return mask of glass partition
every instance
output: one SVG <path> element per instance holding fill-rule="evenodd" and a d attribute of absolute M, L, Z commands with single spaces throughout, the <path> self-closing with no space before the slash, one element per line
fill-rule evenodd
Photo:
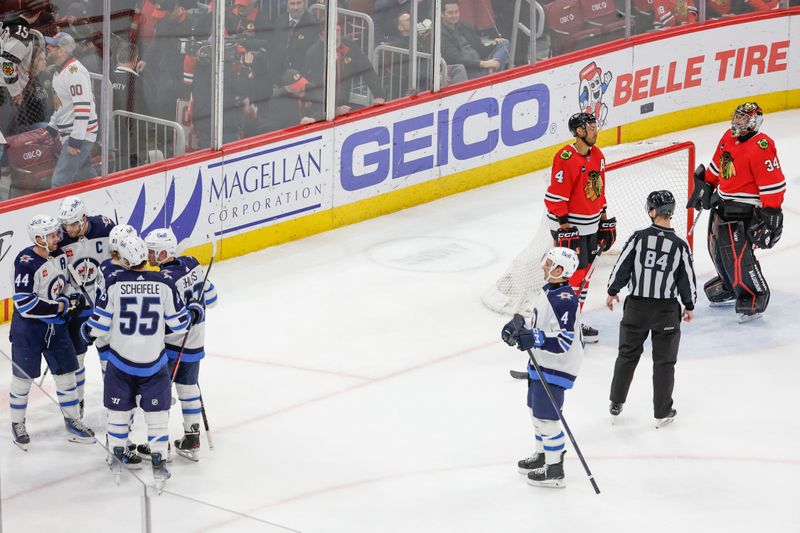
<path fill-rule="evenodd" d="M 0 85 L 0 201 L 177 157 L 186 153 L 326 119 L 326 83 L 331 83 L 331 118 L 418 93 L 486 76 L 503 70 L 636 35 L 684 25 L 796 5 L 795 0 L 779 5 L 779 0 L 438 0 L 406 0 L 337 0 L 336 19 L 329 21 L 326 0 L 48 0 L 38 1 L 0 0 L 0 46 L 4 55 Z M 327 24 L 336 24 L 336 51 L 329 56 L 335 74 L 328 77 Z M 441 23 L 438 54 L 432 48 L 436 23 Z M 224 20 L 224 38 L 215 39 L 213 28 Z M 434 57 L 439 55 L 439 77 L 434 85 Z M 214 116 L 220 110 L 220 127 L 215 129 Z"/>

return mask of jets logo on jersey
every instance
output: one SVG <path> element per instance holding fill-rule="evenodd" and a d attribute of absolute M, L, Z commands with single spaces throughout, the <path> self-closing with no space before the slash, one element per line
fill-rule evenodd
<path fill-rule="evenodd" d="M 769 142 L 765 139 L 760 139 L 757 143 L 758 146 L 763 149 L 767 149 L 769 145 Z"/>
<path fill-rule="evenodd" d="M 587 199 L 594 201 L 602 195 L 604 183 L 598 171 L 590 171 L 584 191 Z"/>
<path fill-rule="evenodd" d="M 567 160 L 571 158 L 572 154 L 570 151 L 566 150 L 564 150 L 560 155 L 561 158 L 565 160 Z"/>
<path fill-rule="evenodd" d="M 563 292 L 559 294 L 559 298 L 564 299 L 573 299 L 574 295 L 572 292 Z"/>
<path fill-rule="evenodd" d="M 728 151 L 724 151 L 721 157 L 720 166 L 720 174 L 722 178 L 728 180 L 736 175 L 736 171 L 732 155 Z"/>
<path fill-rule="evenodd" d="M 93 258 L 87 258 L 80 261 L 76 266 L 76 270 L 81 278 L 85 281 L 89 282 L 93 281 L 96 277 L 99 266 Z"/>
<path fill-rule="evenodd" d="M 62 293 L 65 286 L 65 282 L 62 276 L 57 276 L 51 283 L 48 288 L 48 292 L 52 301 L 59 297 Z"/>
<path fill-rule="evenodd" d="M 19 258 L 19 260 L 20 262 L 25 263 L 32 261 L 34 259 L 30 256 L 28 255 L 24 255 Z"/>

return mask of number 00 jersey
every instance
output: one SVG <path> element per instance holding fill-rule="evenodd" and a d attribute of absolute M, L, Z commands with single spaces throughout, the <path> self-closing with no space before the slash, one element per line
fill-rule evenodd
<path fill-rule="evenodd" d="M 161 274 L 173 280 L 185 303 L 191 300 L 201 302 L 206 308 L 211 307 L 217 302 L 216 287 L 207 279 L 204 285 L 205 274 L 204 269 L 194 257 L 188 256 L 181 256 L 168 263 L 161 265 Z M 182 362 L 193 362 L 198 361 L 204 357 L 204 337 L 205 319 L 191 326 L 181 357 Z M 177 359 L 185 332 L 169 333 L 165 339 L 167 354 L 170 359 Z"/>
<path fill-rule="evenodd" d="M 166 324 L 172 331 L 183 331 L 188 327 L 189 317 L 174 283 L 157 272 L 124 270 L 110 277 L 110 283 L 104 294 L 98 301 L 88 322 L 94 336 L 109 343 L 104 357 L 117 368 L 131 375 L 143 377 L 151 376 L 167 363 L 164 342 Z"/>

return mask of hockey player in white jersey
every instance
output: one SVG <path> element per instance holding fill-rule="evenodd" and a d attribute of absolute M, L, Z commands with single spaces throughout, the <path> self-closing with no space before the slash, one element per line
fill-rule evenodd
<path fill-rule="evenodd" d="M 173 367 L 180 356 L 180 361 L 177 368 L 173 370 L 175 384 L 183 415 L 184 437 L 174 442 L 178 454 L 194 461 L 198 461 L 197 452 L 200 447 L 201 402 L 198 382 L 200 362 L 204 356 L 204 308 L 213 306 L 217 300 L 216 288 L 212 282 L 206 279 L 204 269 L 193 256 L 177 256 L 177 239 L 170 228 L 155 229 L 146 236 L 150 265 L 159 267 L 160 271 L 164 276 L 173 280 L 181 293 L 187 306 L 200 313 L 200 319 L 189 331 L 184 345 L 183 343 L 184 333 L 170 333 L 166 339 L 167 354 Z M 148 451 L 140 446 L 140 454 Z"/>
<path fill-rule="evenodd" d="M 197 318 L 184 307 L 179 291 L 170 279 L 158 273 L 147 270 L 147 246 L 138 236 L 129 236 L 119 244 L 119 257 L 126 270 L 115 273 L 103 295 L 96 304 L 92 316 L 82 330 L 85 336 L 105 339 L 109 343 L 107 351 L 108 363 L 104 377 L 104 404 L 108 411 L 108 441 L 117 460 L 110 465 L 115 472 L 126 462 L 125 452 L 131 411 L 136 408 L 136 396 L 141 395 L 139 404 L 145 414 L 154 476 L 157 485 L 161 486 L 170 476 L 166 466 L 168 435 L 168 423 L 171 394 L 169 365 L 164 346 L 165 326 L 176 332 L 186 330 Z"/>
<path fill-rule="evenodd" d="M 578 268 L 579 260 L 577 254 L 571 249 L 556 246 L 547 252 L 541 262 L 546 283 L 535 303 L 532 316 L 523 329 L 517 330 L 512 320 L 503 327 L 501 335 L 505 342 L 522 350 L 533 350 L 548 386 L 557 404 L 553 407 L 535 369 L 529 362 L 528 369 L 529 374 L 527 404 L 532 412 L 535 435 L 535 454 L 518 462 L 519 472 L 528 475 L 528 483 L 532 485 L 557 488 L 564 487 L 563 457 L 565 453 L 565 435 L 559 423 L 558 410 L 562 409 L 565 389 L 572 388 L 583 357 L 583 347 L 578 299 L 569 284 L 569 279 Z"/>
<path fill-rule="evenodd" d="M 25 423 L 28 396 L 33 380 L 41 375 L 41 357 L 45 358 L 55 381 L 59 403 L 65 420 L 68 440 L 79 443 L 94 443 L 94 432 L 84 425 L 79 412 L 76 381 L 77 358 L 67 332 L 66 319 L 77 300 L 66 296 L 71 289 L 68 283 L 66 255 L 58 247 L 61 229 L 57 220 L 49 215 L 37 215 L 29 222 L 28 233 L 34 245 L 21 250 L 14 262 L 14 309 L 10 331 L 12 349 L 13 371 L 10 392 L 11 421 L 14 443 L 26 451 L 30 442 Z"/>
<path fill-rule="evenodd" d="M 58 212 L 58 220 L 62 224 L 63 234 L 60 246 L 66 255 L 68 263 L 72 266 L 77 276 L 74 283 L 83 285 L 87 294 L 92 295 L 103 292 L 104 280 L 100 270 L 100 264 L 110 257 L 109 235 L 115 224 L 106 216 L 88 216 L 83 202 L 78 196 L 68 196 L 61 201 Z M 82 324 L 87 321 L 91 313 L 91 309 L 85 305 L 78 313 L 71 317 L 68 324 L 68 331 L 77 355 L 79 367 L 76 373 L 79 399 L 82 413 L 84 404 L 85 368 L 84 360 L 88 347 L 80 333 Z M 93 302 L 86 302 L 89 306 Z"/>

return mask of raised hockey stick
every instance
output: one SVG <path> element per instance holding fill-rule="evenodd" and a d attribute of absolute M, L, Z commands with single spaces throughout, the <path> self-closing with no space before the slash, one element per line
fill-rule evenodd
<path fill-rule="evenodd" d="M 527 350 L 531 362 L 537 373 L 550 402 L 557 413 L 562 424 L 579 458 L 593 488 L 596 494 L 600 494 L 599 488 L 595 480 L 571 431 L 563 414 L 559 408 L 546 381 L 540 366 L 534 356 L 532 350 Z M 520 329 L 524 328 L 524 317 L 519 314 L 515 314 L 513 320 L 516 333 L 519 334 Z"/>

